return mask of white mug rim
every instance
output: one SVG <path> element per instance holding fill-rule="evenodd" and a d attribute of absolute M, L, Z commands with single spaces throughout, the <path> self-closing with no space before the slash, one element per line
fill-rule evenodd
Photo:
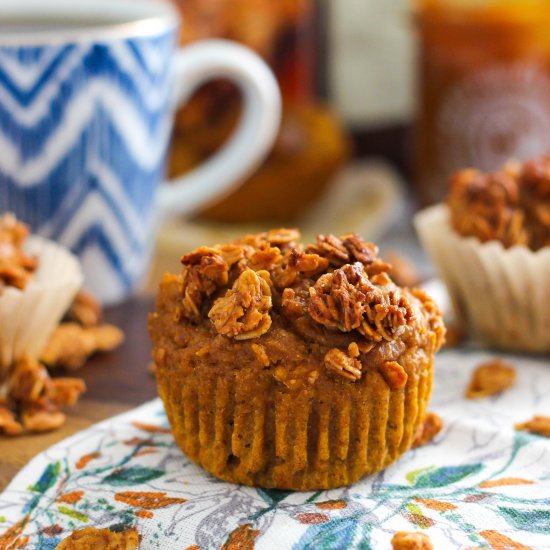
<path fill-rule="evenodd" d="M 21 22 L 37 20 L 37 13 L 60 23 L 72 17 L 81 20 L 85 23 L 87 19 L 93 21 L 89 26 L 84 25 L 76 27 L 44 29 L 13 33 L 0 33 L 0 47 L 37 46 L 98 42 L 107 42 L 115 40 L 153 36 L 175 30 L 181 22 L 177 9 L 166 0 L 47 0 L 1 0 L 0 5 L 0 22 L 6 18 L 16 19 Z M 97 23 L 97 18 L 102 18 L 101 23 Z"/>

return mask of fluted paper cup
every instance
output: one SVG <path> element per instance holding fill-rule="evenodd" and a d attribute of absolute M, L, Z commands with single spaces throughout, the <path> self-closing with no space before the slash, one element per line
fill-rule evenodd
<path fill-rule="evenodd" d="M 524 246 L 505 247 L 498 241 L 481 242 L 473 237 L 461 237 L 451 226 L 448 206 L 440 204 L 421 211 L 415 218 L 414 223 L 422 243 L 434 262 L 449 292 L 457 319 L 475 336 L 488 345 L 507 350 L 534 352 L 550 352 L 550 246 L 535 252 Z"/>
<path fill-rule="evenodd" d="M 39 356 L 49 336 L 68 308 L 83 282 L 83 276 L 79 262 L 68 250 L 53 242 L 36 236 L 30 236 L 25 244 L 25 252 L 38 257 L 39 265 L 30 282 L 22 290 L 7 286 L 0 295 L 0 372 L 25 354 L 35 357 Z"/>

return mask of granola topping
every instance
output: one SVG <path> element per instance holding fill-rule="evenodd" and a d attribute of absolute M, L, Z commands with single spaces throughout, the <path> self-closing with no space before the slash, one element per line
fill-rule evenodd
<path fill-rule="evenodd" d="M 271 318 L 268 313 L 272 306 L 269 273 L 265 271 L 256 272 L 247 268 L 238 278 L 231 289 L 222 297 L 215 302 L 208 315 L 215 327 L 218 333 L 240 340 L 255 338 L 265 333 L 271 325 Z"/>
<path fill-rule="evenodd" d="M 361 362 L 355 358 L 350 356 L 338 348 L 333 348 L 325 354 L 324 361 L 326 368 L 331 371 L 349 380 L 354 381 L 361 379 Z"/>
<path fill-rule="evenodd" d="M 380 371 L 384 379 L 390 388 L 390 389 L 395 390 L 403 388 L 406 384 L 408 376 L 405 370 L 398 362 L 394 361 L 386 361 L 380 366 Z"/>
<path fill-rule="evenodd" d="M 451 191 L 448 200 L 453 227 L 462 236 L 473 236 L 484 242 L 491 240 L 499 240 L 506 248 L 516 245 L 524 245 L 534 250 L 550 245 L 550 157 L 542 157 L 523 164 L 508 164 L 495 173 L 485 173 L 472 169 L 462 170 L 453 175 L 450 180 Z"/>
<path fill-rule="evenodd" d="M 197 323 L 208 317 L 215 333 L 236 340 L 259 339 L 268 332 L 275 318 L 278 324 L 288 324 L 301 340 L 319 347 L 327 369 L 353 381 L 361 378 L 361 359 L 376 347 L 403 337 L 406 332 L 423 334 L 431 330 L 431 346 L 438 349 L 443 338 L 444 329 L 438 308 L 428 296 L 415 290 L 404 290 L 395 285 L 389 273 L 391 266 L 377 257 L 378 249 L 355 234 L 341 236 L 319 235 L 315 244 L 304 247 L 298 242 L 299 234 L 296 229 L 278 229 L 254 235 L 248 235 L 230 244 L 202 247 L 182 257 L 181 302 L 174 315 L 174 321 Z M 398 365 L 385 368 L 390 386 L 400 387 L 406 383 L 406 374 Z M 263 355 L 261 347 L 253 347 L 252 351 L 258 363 L 274 369 L 278 366 Z"/>

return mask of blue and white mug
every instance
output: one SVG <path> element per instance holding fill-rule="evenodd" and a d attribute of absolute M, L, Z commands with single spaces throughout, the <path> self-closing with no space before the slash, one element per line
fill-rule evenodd
<path fill-rule="evenodd" d="M 189 214 L 220 195 L 228 192 L 256 166 L 274 142 L 280 119 L 280 99 L 276 81 L 266 65 L 253 52 L 228 41 L 208 41 L 176 49 L 180 21 L 176 9 L 158 0 L 1 0 L 0 5 L 0 211 L 12 211 L 37 232 L 68 247 L 82 259 L 86 286 L 106 303 L 119 302 L 131 293 L 146 271 L 152 251 L 157 220 L 176 214 Z M 244 114 L 234 135 L 219 153 L 188 175 L 169 184 L 163 183 L 167 147 L 175 108 L 185 102 L 194 90 L 208 79 L 227 76 L 241 87 L 245 100 Z"/>

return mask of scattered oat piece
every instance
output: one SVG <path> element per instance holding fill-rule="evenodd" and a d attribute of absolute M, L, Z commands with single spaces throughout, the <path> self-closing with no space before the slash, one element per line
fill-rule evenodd
<path fill-rule="evenodd" d="M 67 319 L 71 321 L 75 321 L 83 326 L 88 327 L 97 326 L 101 323 L 103 315 L 101 306 L 98 300 L 89 292 L 81 289 L 76 296 L 67 314 Z"/>
<path fill-rule="evenodd" d="M 93 527 L 87 527 L 83 529 L 76 530 L 68 537 L 62 540 L 55 550 L 133 550 L 139 547 L 139 537 L 137 529 L 133 528 L 122 532 L 115 532 L 108 529 L 101 529 Z"/>
<path fill-rule="evenodd" d="M 60 377 L 47 381 L 45 396 L 56 406 L 71 406 L 77 403 L 80 396 L 86 389 L 86 385 L 83 379 L 64 377 Z"/>
<path fill-rule="evenodd" d="M 441 417 L 435 413 L 428 411 L 425 416 L 416 433 L 413 441 L 412 448 L 416 448 L 424 445 L 428 443 L 441 431 L 443 424 Z"/>
<path fill-rule="evenodd" d="M 423 533 L 417 532 L 409 532 L 402 531 L 395 533 L 391 541 L 393 550 L 432 550 L 434 548 L 429 536 Z"/>
<path fill-rule="evenodd" d="M 526 422 L 514 425 L 516 430 L 527 431 L 534 434 L 546 437 L 550 437 L 550 417 L 546 416 L 536 415 L 531 419 Z"/>
<path fill-rule="evenodd" d="M 95 327 L 83 327 L 76 323 L 61 323 L 54 331 L 42 353 L 41 360 L 49 366 L 63 367 L 69 370 L 75 370 L 81 367 L 89 356 L 96 352 L 112 351 L 125 339 L 122 331 L 115 326 L 107 324 Z"/>
<path fill-rule="evenodd" d="M 385 361 L 380 367 L 379 369 L 384 379 L 390 388 L 390 389 L 395 390 L 403 388 L 406 384 L 408 376 L 402 365 L 395 361 Z"/>
<path fill-rule="evenodd" d="M 361 363 L 358 359 L 351 357 L 341 350 L 337 348 L 332 348 L 325 354 L 324 361 L 326 368 L 331 371 L 334 372 L 347 379 L 353 381 L 359 380 L 361 377 Z"/>
<path fill-rule="evenodd" d="M 417 270 L 413 263 L 403 255 L 395 251 L 390 251 L 385 255 L 385 259 L 391 266 L 389 274 L 394 282 L 399 286 L 411 288 L 417 286 L 420 282 L 420 278 Z"/>
<path fill-rule="evenodd" d="M 470 382 L 465 394 L 468 399 L 478 399 L 498 394 L 511 387 L 515 381 L 516 377 L 515 368 L 499 359 L 495 359 L 482 364 L 477 367 L 472 374 Z"/>

